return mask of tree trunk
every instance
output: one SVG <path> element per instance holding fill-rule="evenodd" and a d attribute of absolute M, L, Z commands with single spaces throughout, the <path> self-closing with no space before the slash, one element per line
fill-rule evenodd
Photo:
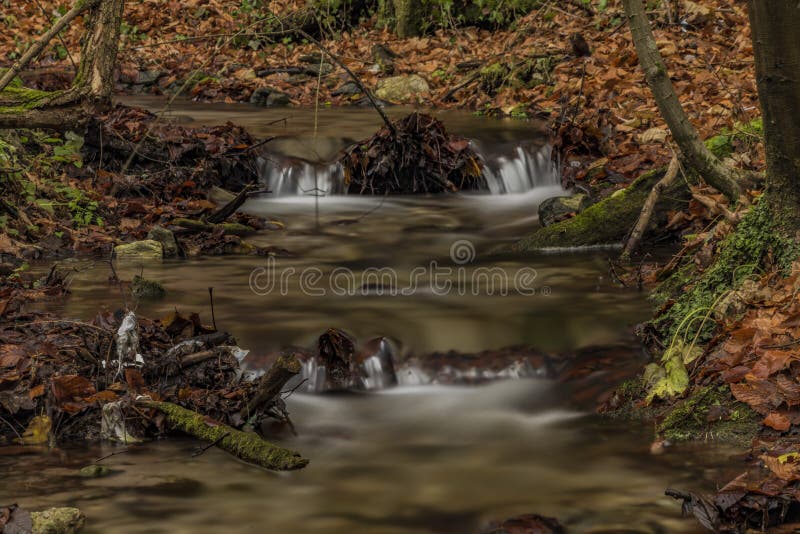
<path fill-rule="evenodd" d="M 800 121 L 797 116 L 800 111 L 800 39 L 797 33 L 800 26 L 800 6 L 796 0 L 749 0 L 748 5 L 756 67 L 757 84 L 762 112 L 767 164 L 767 189 L 766 198 L 778 224 L 791 235 L 800 228 Z"/>
<path fill-rule="evenodd" d="M 62 130 L 76 127 L 86 120 L 89 114 L 98 108 L 109 104 L 113 89 L 121 22 L 124 0 L 78 0 L 70 14 L 88 8 L 85 18 L 86 26 L 79 68 L 71 88 L 67 90 L 48 93 L 26 89 L 12 84 L 0 93 L 0 128 L 49 128 Z M 58 31 L 51 30 L 24 55 L 29 62 Z M 53 27 L 61 29 L 65 21 Z"/>
<path fill-rule="evenodd" d="M 39 55 L 49 42 L 74 19 L 82 13 L 83 11 L 96 4 L 100 0 L 79 0 L 73 7 L 73 8 L 56 21 L 51 28 L 22 55 L 19 60 L 12 65 L 3 75 L 0 79 L 0 91 L 6 88 L 20 71 L 32 60 Z"/>
<path fill-rule="evenodd" d="M 657 46 L 645 12 L 642 0 L 623 0 L 624 7 L 630 26 L 640 63 L 644 71 L 647 82 L 652 91 L 661 114 L 667 123 L 673 136 L 688 164 L 699 173 L 704 181 L 724 194 L 733 202 L 737 201 L 741 190 L 736 178 L 742 178 L 739 172 L 723 165 L 706 147 L 700 139 L 697 131 L 690 122 L 675 93 L 666 68 Z"/>
<path fill-rule="evenodd" d="M 420 29 L 420 22 L 419 18 L 421 6 L 419 0 L 393 0 L 395 19 L 396 19 L 395 28 L 395 32 L 399 38 L 403 38 L 415 36 L 419 35 Z"/>

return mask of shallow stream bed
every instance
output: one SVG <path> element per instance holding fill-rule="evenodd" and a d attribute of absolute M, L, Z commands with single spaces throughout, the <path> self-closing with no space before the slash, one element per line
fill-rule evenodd
<path fill-rule="evenodd" d="M 557 517 L 573 532 L 702 532 L 692 520 L 680 518 L 680 504 L 663 495 L 665 487 L 708 492 L 729 474 L 723 467 L 732 451 L 710 445 L 674 448 L 659 457 L 649 454 L 652 427 L 608 420 L 576 410 L 570 391 L 554 381 L 521 378 L 477 386 L 449 385 L 405 386 L 369 393 L 314 395 L 295 393 L 287 402 L 299 435 L 279 440 L 312 459 L 306 470 L 278 475 L 239 462 L 215 448 L 193 458 L 198 443 L 177 439 L 134 446 L 101 462 L 113 468 L 110 476 L 93 480 L 75 476 L 79 468 L 120 449 L 108 445 L 58 450 L 44 456 L 0 456 L 0 502 L 15 500 L 28 509 L 74 504 L 87 513 L 87 532 L 362 532 L 367 533 L 478 532 L 490 522 L 529 512 Z M 344 328 L 362 342 L 379 335 L 392 339 L 399 356 L 449 350 L 472 352 L 522 344 L 557 353 L 598 345 L 633 344 L 632 327 L 651 313 L 644 293 L 614 286 L 608 276 L 607 251 L 588 251 L 520 257 L 492 256 L 491 250 L 524 234 L 536 226 L 536 204 L 561 190 L 555 184 L 512 195 L 467 195 L 423 198 L 261 197 L 247 202 L 245 210 L 284 222 L 286 229 L 261 231 L 251 242 L 289 251 L 274 258 L 222 257 L 117 266 L 124 279 L 140 273 L 163 284 L 168 294 L 163 300 L 139 302 L 136 312 L 156 318 L 175 310 L 199 312 L 209 324 L 208 287 L 214 287 L 216 323 L 252 352 L 252 360 L 289 345 L 309 346 L 328 327 Z M 120 308 L 121 297 L 104 262 L 81 259 L 63 263 L 74 270 L 70 296 L 46 306 L 76 319 L 89 320 L 102 308 Z M 458 116 L 450 119 L 467 135 L 472 127 L 488 133 L 478 142 L 491 147 L 543 136 L 522 123 L 501 124 Z M 276 114 L 245 107 L 184 106 L 179 113 L 199 121 L 231 120 L 256 129 Z M 337 132 L 350 128 L 349 137 L 365 136 L 377 123 L 371 113 L 333 112 L 319 123 L 321 137 L 341 139 Z M 305 137 L 312 122 L 306 112 L 288 126 Z"/>

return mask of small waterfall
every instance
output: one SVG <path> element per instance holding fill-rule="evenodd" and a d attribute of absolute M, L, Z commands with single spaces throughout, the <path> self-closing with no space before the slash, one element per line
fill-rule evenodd
<path fill-rule="evenodd" d="M 315 194 L 323 195 L 344 194 L 344 173 L 342 167 L 337 163 L 314 163 L 297 158 L 289 158 L 270 155 L 258 158 L 258 172 L 261 180 L 275 196 L 306 195 L 311 196 Z"/>
<path fill-rule="evenodd" d="M 489 193 L 495 195 L 524 193 L 537 187 L 559 185 L 560 181 L 557 168 L 552 159 L 552 149 L 549 145 L 519 144 L 497 153 L 482 150 L 473 142 L 474 147 L 483 162 L 484 172 Z M 316 194 L 321 196 L 345 194 L 344 171 L 338 163 L 315 163 L 299 158 L 293 158 L 272 154 L 265 154 L 258 159 L 258 172 L 261 180 L 275 196 L 307 195 L 312 196 Z"/>
<path fill-rule="evenodd" d="M 521 145 L 515 147 L 511 155 L 502 155 L 492 158 L 484 158 L 484 173 L 490 193 L 495 195 L 524 193 L 537 187 L 560 185 L 560 181 L 557 168 L 552 159 L 552 148 L 548 145 L 529 148 Z"/>
<path fill-rule="evenodd" d="M 398 384 L 398 378 L 395 373 L 394 356 L 394 351 L 391 344 L 384 338 L 379 338 L 377 350 L 373 353 L 365 355 L 360 363 L 353 361 L 351 365 L 350 379 L 348 381 L 348 389 L 361 390 L 379 390 L 388 388 Z M 320 362 L 317 356 L 311 356 L 303 364 L 302 370 L 297 385 L 301 379 L 307 381 L 300 389 L 309 393 L 319 393 L 329 390 L 325 365 Z M 286 387 L 294 387 L 295 383 L 290 381 Z"/>

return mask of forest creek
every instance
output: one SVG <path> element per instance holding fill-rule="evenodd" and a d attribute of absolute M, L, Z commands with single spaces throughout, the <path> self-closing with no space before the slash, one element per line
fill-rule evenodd
<path fill-rule="evenodd" d="M 0 533 L 201 532 L 592 534 L 800 532 L 800 152 L 799 7 L 796 0 L 484 0 L 477 2 L 430 0 L 188 0 L 0 0 L 0 398 Z"/>

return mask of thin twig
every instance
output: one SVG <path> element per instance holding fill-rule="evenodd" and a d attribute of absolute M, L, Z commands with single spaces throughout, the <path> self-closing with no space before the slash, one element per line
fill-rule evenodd
<path fill-rule="evenodd" d="M 130 449 L 127 448 L 119 451 L 115 451 L 111 453 L 98 458 L 94 460 L 94 463 L 98 463 L 106 459 L 119 454 L 123 454 L 129 452 Z"/>
<path fill-rule="evenodd" d="M 209 444 L 203 447 L 199 447 L 192 453 L 191 457 L 197 457 L 205 453 L 206 451 L 215 446 L 224 439 L 230 435 L 230 432 L 225 432 L 225 433 Z"/>

